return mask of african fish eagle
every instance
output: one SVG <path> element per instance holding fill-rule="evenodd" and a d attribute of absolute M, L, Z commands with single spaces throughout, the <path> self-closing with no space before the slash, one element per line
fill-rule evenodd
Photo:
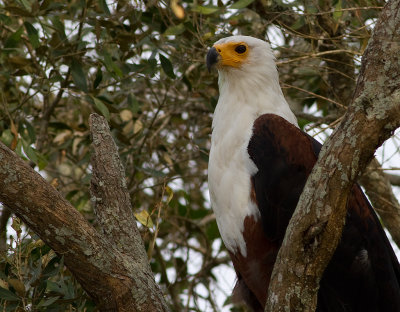
<path fill-rule="evenodd" d="M 207 53 L 207 65 L 209 70 L 215 66 L 219 74 L 219 99 L 213 116 L 211 147 L 209 159 L 208 178 L 211 201 L 221 236 L 232 260 L 238 279 L 232 296 L 239 298 L 255 311 L 263 311 L 273 266 L 287 226 L 307 179 L 317 159 L 321 146 L 317 141 L 299 129 L 296 119 L 281 91 L 273 53 L 267 42 L 249 36 L 234 36 L 218 40 Z M 318 295 L 317 311 L 400 312 L 400 267 L 397 259 L 375 213 L 358 185 L 354 185 L 348 200 L 348 211 L 341 240 L 322 278 Z"/>

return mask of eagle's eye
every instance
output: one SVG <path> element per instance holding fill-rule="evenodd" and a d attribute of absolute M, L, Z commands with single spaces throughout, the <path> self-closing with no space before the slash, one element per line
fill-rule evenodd
<path fill-rule="evenodd" d="M 242 53 L 246 52 L 246 46 L 244 45 L 238 45 L 235 49 L 236 52 L 240 54 L 244 54 Z"/>

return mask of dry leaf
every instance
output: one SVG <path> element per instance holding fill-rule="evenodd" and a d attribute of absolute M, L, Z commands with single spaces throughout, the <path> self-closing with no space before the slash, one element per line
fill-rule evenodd
<path fill-rule="evenodd" d="M 178 4 L 177 0 L 172 0 L 171 3 L 171 8 L 173 12 L 177 18 L 182 19 L 185 17 L 185 12 L 182 6 Z"/>
<path fill-rule="evenodd" d="M 154 225 L 152 220 L 150 216 L 146 210 L 143 210 L 138 213 L 136 213 L 134 214 L 137 220 L 143 225 L 149 228 L 153 228 Z"/>
<path fill-rule="evenodd" d="M 23 296 L 24 296 L 25 292 L 25 287 L 23 283 L 20 280 L 16 279 L 9 279 L 8 282 L 8 284 L 12 286 L 14 288 L 18 295 Z"/>
<path fill-rule="evenodd" d="M 61 132 L 58 134 L 56 136 L 53 140 L 54 143 L 60 145 L 64 143 L 72 134 L 73 133 L 69 130 L 64 130 L 66 131 Z"/>
<path fill-rule="evenodd" d="M 134 134 L 137 134 L 143 127 L 143 125 L 141 121 L 140 120 L 136 120 L 136 122 L 134 124 L 133 131 L 134 129 Z"/>
<path fill-rule="evenodd" d="M 133 116 L 133 114 L 130 110 L 126 109 L 125 109 L 121 111 L 120 114 L 121 119 L 125 122 L 132 120 Z"/>

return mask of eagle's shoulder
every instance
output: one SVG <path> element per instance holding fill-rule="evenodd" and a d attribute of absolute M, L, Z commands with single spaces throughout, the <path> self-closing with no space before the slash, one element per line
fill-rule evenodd
<path fill-rule="evenodd" d="M 264 162 L 268 159 L 275 157 L 283 158 L 287 161 L 293 163 L 302 164 L 309 168 L 314 166 L 322 145 L 316 140 L 282 117 L 274 114 L 263 114 L 254 121 L 253 128 L 253 132 L 248 147 L 248 152 L 250 157 L 255 163 L 260 165 Z"/>
<path fill-rule="evenodd" d="M 307 178 L 316 162 L 321 146 L 319 142 L 280 116 L 272 114 L 264 114 L 256 119 L 253 126 L 253 132 L 248 145 L 248 153 L 258 170 L 251 178 L 252 192 L 252 198 L 256 203 L 260 213 L 265 233 L 269 239 L 280 241 L 282 240 L 288 223 L 306 182 Z"/>

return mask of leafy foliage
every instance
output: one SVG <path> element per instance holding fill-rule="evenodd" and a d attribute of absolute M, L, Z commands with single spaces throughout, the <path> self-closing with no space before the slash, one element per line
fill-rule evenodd
<path fill-rule="evenodd" d="M 25 311 L 33 308 L 37 311 L 83 310 L 92 311 L 96 308 L 65 267 L 63 262 L 63 258 L 57 255 L 46 245 L 32 233 L 22 234 L 23 231 L 19 219 L 14 217 L 12 221 L 12 227 L 16 233 L 15 237 L 11 235 L 9 246 L 9 253 L 4 256 L 0 263 L 2 270 L 0 273 L 0 299 L 3 304 L 3 311 Z"/>
<path fill-rule="evenodd" d="M 88 119 L 90 112 L 98 112 L 108 119 L 125 165 L 127 182 L 135 211 L 151 261 L 152 268 L 174 311 L 220 311 L 214 293 L 218 286 L 214 268 L 229 263 L 229 258 L 220 241 L 217 226 L 208 202 L 206 176 L 212 113 L 215 107 L 218 93 L 216 75 L 207 73 L 204 61 L 207 48 L 220 37 L 237 33 L 269 39 L 278 56 L 282 85 L 289 101 L 298 113 L 316 102 L 323 115 L 318 122 L 306 114 L 301 115 L 302 128 L 314 121 L 313 128 L 323 123 L 336 122 L 349 102 L 359 64 L 359 60 L 383 1 L 259 1 L 247 0 L 231 1 L 137 1 L 73 0 L 69 1 L 29 0 L 2 0 L 0 4 L 0 119 L 1 139 L 38 170 L 90 221 L 94 220 L 88 188 L 91 175 Z M 16 237 L 10 240 L 1 262 L 0 299 L 4 312 L 28 308 L 32 311 L 95 310 L 94 305 L 64 266 L 61 255 L 56 255 L 33 234 L 19 225 L 19 219 L 13 218 L 13 226 L 18 227 Z M 230 306 L 235 312 L 243 309 Z"/>

